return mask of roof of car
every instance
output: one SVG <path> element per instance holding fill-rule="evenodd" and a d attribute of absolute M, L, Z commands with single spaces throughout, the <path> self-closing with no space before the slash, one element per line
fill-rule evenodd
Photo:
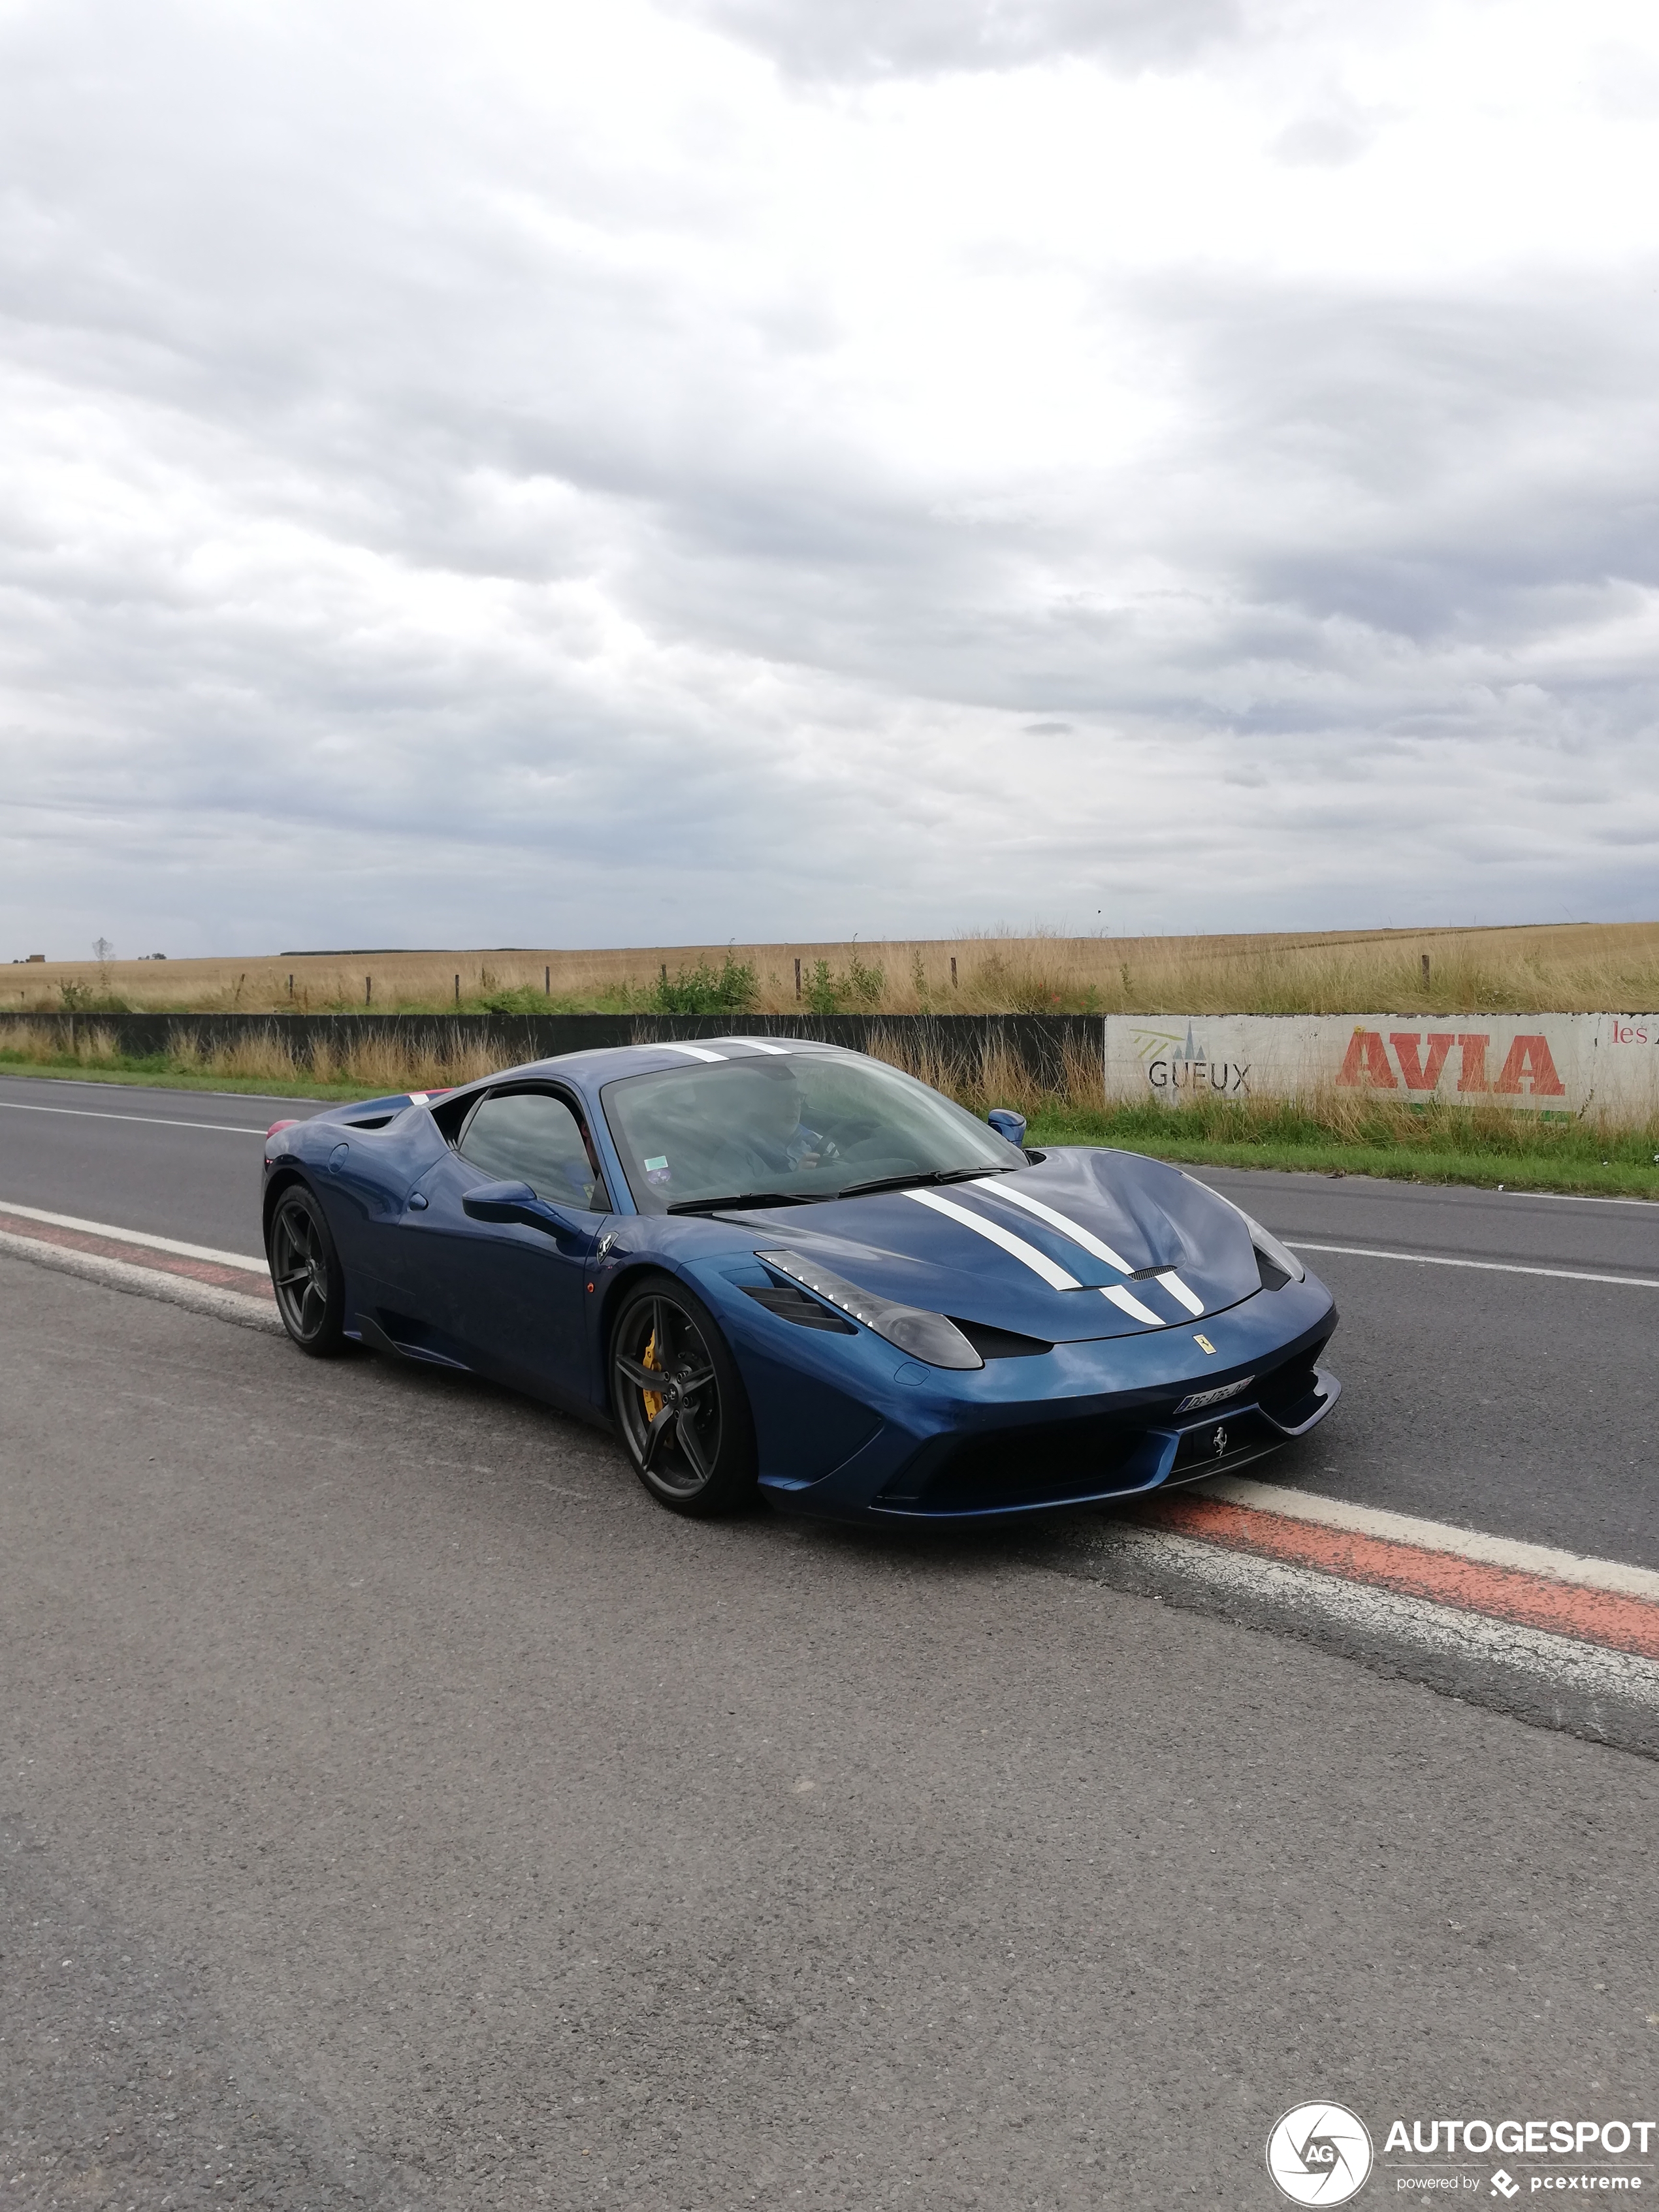
<path fill-rule="evenodd" d="M 810 1039 L 732 1036 L 682 1040 L 645 1041 L 633 1045 L 586 1049 L 551 1057 L 500 1073 L 503 1075 L 560 1074 L 599 1084 L 623 1075 L 695 1066 L 786 1058 L 798 1054 L 842 1055 L 845 1048 Z"/>

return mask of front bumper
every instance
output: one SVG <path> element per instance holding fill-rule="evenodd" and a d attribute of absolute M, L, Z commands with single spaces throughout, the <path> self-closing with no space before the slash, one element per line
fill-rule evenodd
<path fill-rule="evenodd" d="M 1298 1369 L 1269 1402 L 1249 1397 L 1185 1423 L 1141 1426 L 1109 1414 L 1084 1424 L 1022 1429 L 919 1455 L 908 1469 L 869 1501 L 868 1510 L 890 1517 L 930 1521 L 971 1519 L 1108 1502 L 1246 1467 L 1316 1426 L 1334 1406 L 1342 1387 L 1331 1369 L 1310 1363 Z"/>
<path fill-rule="evenodd" d="M 1338 1320 L 1328 1291 L 1310 1276 L 1304 1284 L 1261 1292 L 1198 1326 L 1111 1340 L 1058 1346 L 1045 1358 L 999 1359 L 968 1374 L 895 1364 L 892 1351 L 871 1337 L 817 1337 L 793 1364 L 787 1395 L 775 1398 L 749 1358 L 742 1360 L 757 1414 L 763 1492 L 781 1506 L 830 1517 L 951 1521 L 1033 1512 L 1127 1497 L 1244 1466 L 1318 1425 L 1336 1402 L 1340 1385 L 1322 1358 Z M 858 1432 L 814 1460 L 811 1441 L 827 1433 L 805 1367 L 828 1379 L 831 1360 L 842 1393 L 858 1366 Z M 1212 1402 L 1180 1410 L 1195 1395 Z"/>

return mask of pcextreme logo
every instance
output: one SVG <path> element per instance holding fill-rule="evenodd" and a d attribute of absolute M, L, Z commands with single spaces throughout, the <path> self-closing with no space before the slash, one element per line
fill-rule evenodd
<path fill-rule="evenodd" d="M 1368 2130 L 1356 2114 L 1341 2105 L 1327 2100 L 1300 2104 L 1283 2115 L 1270 2134 L 1267 2149 L 1267 2171 L 1280 2195 L 1296 2206 L 1340 2206 L 1350 2201 L 1364 2185 L 1372 2169 L 1373 2150 Z"/>

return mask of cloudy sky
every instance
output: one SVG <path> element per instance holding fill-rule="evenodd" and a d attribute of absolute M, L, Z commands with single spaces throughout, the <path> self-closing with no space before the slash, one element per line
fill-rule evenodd
<path fill-rule="evenodd" d="M 1652 916 L 1659 898 L 1659 9 L 1637 0 L 0 0 L 0 952 L 267 951 L 311 945 L 588 944 L 947 933 L 1000 922 L 1121 931 Z"/>

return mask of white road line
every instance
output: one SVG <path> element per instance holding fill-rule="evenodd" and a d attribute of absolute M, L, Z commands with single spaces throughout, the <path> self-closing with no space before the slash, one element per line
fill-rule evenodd
<path fill-rule="evenodd" d="M 242 1254 L 202 1247 L 153 1234 L 47 1211 L 13 1202 L 0 1200 L 1 1213 L 184 1256 L 245 1269 L 264 1276 L 268 1271 L 266 1260 Z"/>
<path fill-rule="evenodd" d="M 1237 1504 L 1375 1538 L 1413 1546 L 1571 1584 L 1659 1602 L 1659 1572 L 1613 1560 L 1582 1555 L 1240 1477 L 1218 1477 L 1194 1489 L 1194 1495 L 1216 1497 Z"/>
<path fill-rule="evenodd" d="M 1525 1199 L 1540 1199 L 1553 1202 L 1601 1204 L 1653 1207 L 1656 1201 L 1644 1198 L 1582 1194 L 1558 1193 L 1500 1187 L 1497 1194 Z"/>
<path fill-rule="evenodd" d="M 1295 1251 L 1402 1261 L 1411 1263 L 1638 1287 L 1659 1288 L 1659 1279 L 1559 1268 L 1401 1252 L 1373 1248 L 1357 1248 L 1297 1242 L 1292 1248 Z"/>
<path fill-rule="evenodd" d="M 70 1115 L 79 1118 L 98 1118 L 179 1128 L 265 1135 L 266 1126 L 198 1123 L 156 1116 L 131 1115 L 5 1100 L 0 1100 L 0 1107 L 10 1110 L 32 1111 Z"/>
<path fill-rule="evenodd" d="M 928 1189 L 910 1189 L 904 1195 L 958 1223 L 1011 1254 L 1055 1289 L 1065 1291 L 1082 1289 L 1078 1279 L 1029 1243 L 988 1219 Z"/>

